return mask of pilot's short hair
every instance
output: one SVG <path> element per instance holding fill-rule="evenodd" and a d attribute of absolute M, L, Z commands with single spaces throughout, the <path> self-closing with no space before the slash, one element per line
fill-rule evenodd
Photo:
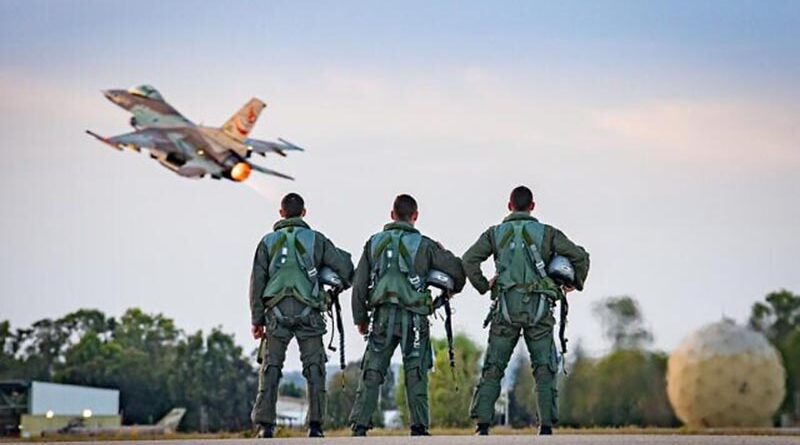
<path fill-rule="evenodd" d="M 418 211 L 418 206 L 416 200 L 411 196 L 407 194 L 400 194 L 395 199 L 393 205 L 393 210 L 397 218 L 405 221 L 409 221 L 412 214 Z"/>
<path fill-rule="evenodd" d="M 509 201 L 512 207 L 516 211 L 527 211 L 533 202 L 533 196 L 532 192 L 528 187 L 524 186 L 518 186 L 512 190 L 510 196 Z"/>
<path fill-rule="evenodd" d="M 285 217 L 288 218 L 301 216 L 302 213 L 305 208 L 304 200 L 299 194 L 295 193 L 289 193 L 282 198 L 281 203 L 281 208 L 284 212 Z"/>

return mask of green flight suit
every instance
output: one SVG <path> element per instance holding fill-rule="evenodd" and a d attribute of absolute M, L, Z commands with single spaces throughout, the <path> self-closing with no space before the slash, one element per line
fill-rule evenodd
<path fill-rule="evenodd" d="M 293 337 L 297 339 L 309 399 L 308 422 L 323 422 L 326 399 L 326 375 L 325 364 L 327 360 L 323 339 L 326 329 L 325 315 L 318 309 L 311 309 L 299 295 L 290 294 L 276 295 L 264 295 L 270 281 L 270 255 L 265 236 L 256 249 L 251 278 L 250 295 L 251 323 L 255 326 L 266 326 L 266 337 L 261 349 L 261 363 L 257 396 L 251 415 L 252 421 L 257 424 L 275 424 L 278 389 L 288 345 Z M 353 265 L 349 255 L 339 249 L 321 233 L 314 232 L 313 262 L 318 271 L 322 266 L 328 266 L 340 276 L 348 287 L 353 275 Z M 273 227 L 274 232 L 291 227 L 309 229 L 308 225 L 299 217 L 279 220 Z"/>
<path fill-rule="evenodd" d="M 370 428 L 372 415 L 377 407 L 379 392 L 395 349 L 399 345 L 402 353 L 408 405 L 412 425 L 419 425 L 427 429 L 429 425 L 428 388 L 428 372 L 432 365 L 432 355 L 428 316 L 431 312 L 420 307 L 407 308 L 392 302 L 383 302 L 374 307 L 370 302 L 375 301 L 370 282 L 375 260 L 372 256 L 372 237 L 366 244 L 355 273 L 351 303 L 355 325 L 372 323 L 368 342 L 361 365 L 362 373 L 350 419 L 352 427 L 361 426 Z M 466 280 L 460 260 L 436 242 L 423 236 L 413 262 L 413 269 L 421 277 L 426 277 L 430 269 L 437 269 L 450 275 L 454 279 L 456 293 L 462 290 Z M 409 233 L 419 233 L 411 224 L 402 221 L 386 224 L 383 232 L 400 230 Z"/>
<path fill-rule="evenodd" d="M 558 352 L 554 341 L 553 328 L 556 323 L 552 313 L 552 301 L 531 294 L 524 290 L 512 288 L 505 295 L 506 314 L 500 310 L 501 305 L 496 301 L 488 318 L 491 324 L 489 337 L 480 380 L 475 390 L 469 414 L 478 423 L 493 424 L 494 407 L 501 390 L 500 382 L 519 338 L 523 337 L 529 353 L 537 393 L 540 425 L 551 426 L 557 422 L 557 388 Z M 543 260 L 548 263 L 555 254 L 564 256 L 570 260 L 575 270 L 575 288 L 581 291 L 589 269 L 589 255 L 583 248 L 573 243 L 558 229 L 545 225 L 541 245 L 537 245 Z M 491 256 L 499 256 L 494 226 L 485 231 L 463 257 L 464 268 L 473 287 L 482 295 L 492 289 L 492 299 L 498 299 L 499 288 L 490 289 L 490 282 L 482 273 L 480 265 Z M 502 222 L 523 221 L 539 222 L 526 212 L 513 212 Z M 543 313 L 538 320 L 531 320 L 530 313 Z M 540 312 L 538 304 L 548 304 Z"/>

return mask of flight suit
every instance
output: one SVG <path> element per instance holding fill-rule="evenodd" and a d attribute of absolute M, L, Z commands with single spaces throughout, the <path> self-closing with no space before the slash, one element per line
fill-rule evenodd
<path fill-rule="evenodd" d="M 292 338 L 297 338 L 303 370 L 307 383 L 309 405 L 307 422 L 323 422 L 326 401 L 326 375 L 325 364 L 327 360 L 323 339 L 326 330 L 325 307 L 321 296 L 319 302 L 309 301 L 308 297 L 293 291 L 278 294 L 270 286 L 270 266 L 275 252 L 271 252 L 267 242 L 269 233 L 259 244 L 256 250 L 251 278 L 250 291 L 251 322 L 255 326 L 266 326 L 266 334 L 260 349 L 261 364 L 257 397 L 251 415 L 254 424 L 275 424 L 278 389 L 288 345 Z M 337 248 L 321 233 L 313 231 L 313 258 L 308 258 L 317 270 L 324 266 L 330 267 L 340 276 L 347 288 L 352 279 L 353 265 L 348 254 Z M 281 230 L 311 229 L 299 216 L 278 221 L 273 227 L 274 233 Z M 297 288 L 308 286 L 307 277 L 299 276 Z"/>
<path fill-rule="evenodd" d="M 355 273 L 351 302 L 354 321 L 356 325 L 372 323 L 367 345 L 361 365 L 362 373 L 350 419 L 352 428 L 371 427 L 371 419 L 377 406 L 380 387 L 384 381 L 391 358 L 397 346 L 401 348 L 408 405 L 412 425 L 426 430 L 429 426 L 428 386 L 428 372 L 432 365 L 432 354 L 428 316 L 432 313 L 430 291 L 420 292 L 419 304 L 410 305 L 399 303 L 392 298 L 383 302 L 375 293 L 376 287 L 380 288 L 380 282 L 376 286 L 374 273 L 376 261 L 373 242 L 380 233 L 372 237 L 366 244 Z M 430 269 L 437 269 L 451 276 L 454 281 L 454 294 L 462 290 L 466 280 L 460 260 L 436 242 L 422 235 L 413 260 L 412 268 L 416 274 L 424 279 Z M 420 234 L 410 223 L 399 221 L 385 225 L 383 233 L 391 232 L 409 234 Z"/>
<path fill-rule="evenodd" d="M 556 299 L 563 297 L 562 291 L 555 286 L 545 290 L 547 298 L 531 289 L 512 285 L 502 290 L 497 280 L 490 289 L 490 282 L 482 273 L 480 265 L 491 256 L 498 258 L 497 226 L 493 226 L 483 233 L 476 242 L 463 256 L 464 269 L 473 287 L 482 295 L 491 290 L 494 303 L 486 322 L 490 324 L 490 332 L 480 380 L 474 392 L 469 415 L 479 424 L 493 424 L 494 407 L 501 390 L 500 383 L 516 345 L 521 336 L 525 340 L 536 385 L 540 423 L 544 426 L 551 426 L 557 422 L 557 396 L 556 377 L 559 361 L 553 333 L 555 321 L 551 310 Z M 583 248 L 574 244 L 559 229 L 546 225 L 542 225 L 526 212 L 512 212 L 502 223 L 532 223 L 541 230 L 541 237 L 536 246 L 542 259 L 547 263 L 555 255 L 561 255 L 570 260 L 575 271 L 575 288 L 581 291 L 589 269 L 589 255 Z M 520 256 L 514 261 L 521 261 L 526 258 Z"/>

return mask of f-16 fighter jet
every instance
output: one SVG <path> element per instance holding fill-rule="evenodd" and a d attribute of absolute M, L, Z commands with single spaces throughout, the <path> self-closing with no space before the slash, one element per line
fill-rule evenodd
<path fill-rule="evenodd" d="M 102 92 L 109 100 L 132 113 L 130 123 L 136 131 L 108 138 L 103 137 L 91 131 L 85 131 L 90 135 L 118 150 L 128 149 L 139 152 L 143 149 L 148 150 L 151 156 L 164 166 L 184 177 L 199 178 L 209 175 L 215 179 L 226 178 L 237 182 L 246 181 L 252 170 L 288 179 L 294 178 L 281 173 L 249 162 L 248 158 L 254 153 L 264 156 L 267 152 L 285 156 L 287 151 L 302 151 L 303 149 L 289 142 L 279 138 L 279 143 L 247 138 L 266 103 L 253 98 L 220 128 L 202 126 L 192 123 L 164 100 L 160 93 L 150 86 L 144 85 L 127 90 L 109 90 Z"/>

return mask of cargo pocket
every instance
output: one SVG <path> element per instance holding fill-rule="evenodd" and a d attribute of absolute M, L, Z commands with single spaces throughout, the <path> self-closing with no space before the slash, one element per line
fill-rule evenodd
<path fill-rule="evenodd" d="M 558 368 L 558 360 L 554 342 L 552 336 L 547 336 L 533 341 L 528 340 L 530 358 L 532 366 L 545 365 L 553 372 L 557 372 Z"/>
<path fill-rule="evenodd" d="M 509 337 L 513 335 L 518 329 L 509 325 L 503 321 L 498 321 L 496 320 L 492 322 L 490 329 L 490 335 L 505 337 Z M 487 350 L 487 355 L 489 352 Z"/>

